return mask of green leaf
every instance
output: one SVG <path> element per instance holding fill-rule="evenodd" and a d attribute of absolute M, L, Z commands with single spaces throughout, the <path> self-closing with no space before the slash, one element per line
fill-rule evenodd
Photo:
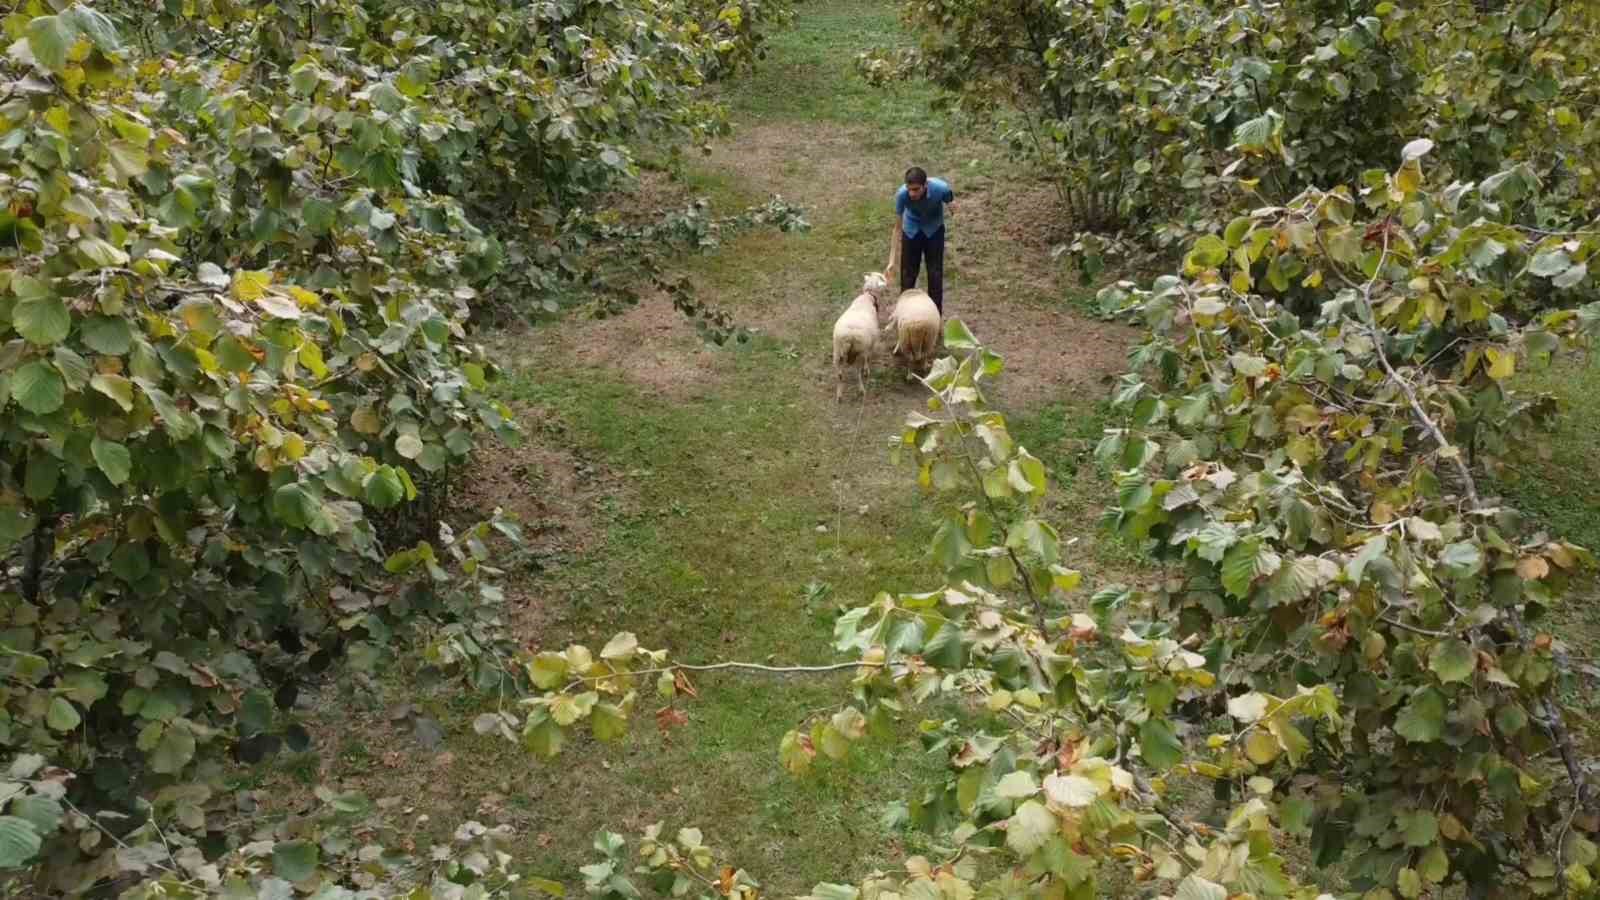
<path fill-rule="evenodd" d="M 1020 799 L 1034 795 L 1039 792 L 1039 785 L 1032 773 L 1019 770 L 1006 774 L 995 786 L 995 794 L 1000 797 L 1013 800 Z"/>
<path fill-rule="evenodd" d="M 108 692 L 108 685 L 103 675 L 95 670 L 84 669 L 70 672 L 60 680 L 60 684 L 63 694 L 72 700 L 86 707 L 103 698 Z"/>
<path fill-rule="evenodd" d="M 278 842 L 272 849 L 272 865 L 274 874 L 288 882 L 295 883 L 307 880 L 316 872 L 319 860 L 319 848 L 314 842 L 303 840 Z"/>
<path fill-rule="evenodd" d="M 314 495 L 296 482 L 290 482 L 272 493 L 272 511 L 284 524 L 303 529 L 320 513 L 320 503 Z"/>
<path fill-rule="evenodd" d="M 550 717 L 559 725 L 564 727 L 569 726 L 589 715 L 598 701 L 598 693 L 591 691 L 575 695 L 557 695 L 550 706 Z"/>
<path fill-rule="evenodd" d="M 1380 534 L 1366 541 L 1360 550 L 1353 557 L 1346 567 L 1346 577 L 1354 584 L 1360 584 L 1367 566 L 1387 552 L 1387 535 Z"/>
<path fill-rule="evenodd" d="M 170 395 L 150 382 L 139 378 L 136 382 L 141 388 L 162 420 L 163 425 L 174 440 L 186 440 L 198 431 L 199 425 L 194 415 L 180 410 Z"/>
<path fill-rule="evenodd" d="M 77 728 L 81 723 L 81 716 L 72 703 L 62 696 L 52 698 L 47 711 L 46 722 L 51 730 L 62 732 L 70 731 Z"/>
<path fill-rule="evenodd" d="M 1204 235 L 1196 241 L 1190 253 L 1190 259 L 1198 266 L 1205 268 L 1212 268 L 1220 265 L 1229 257 L 1229 249 L 1224 240 L 1213 235 Z"/>
<path fill-rule="evenodd" d="M 22 408 L 36 415 L 46 415 L 61 408 L 65 399 L 65 384 L 59 374 L 47 362 L 35 361 L 19 368 L 11 381 L 11 395 Z"/>
<path fill-rule="evenodd" d="M 41 848 L 42 842 L 41 836 L 28 820 L 14 816 L 0 816 L 0 869 L 13 869 L 18 868 L 31 861 Z"/>
<path fill-rule="evenodd" d="M 61 466 L 58 460 L 44 452 L 31 452 L 28 458 L 24 481 L 24 494 L 28 499 L 38 501 L 47 499 L 53 495 L 59 481 Z"/>
<path fill-rule="evenodd" d="M 1139 731 L 1141 754 L 1146 763 L 1157 770 L 1164 771 L 1182 761 L 1184 755 L 1183 746 L 1171 728 L 1164 720 L 1151 717 L 1141 724 Z"/>
<path fill-rule="evenodd" d="M 1502 733 L 1508 736 L 1515 736 L 1527 726 L 1529 719 L 1524 709 L 1514 701 L 1507 701 L 1496 710 L 1495 723 Z"/>
<path fill-rule="evenodd" d="M 1396 815 L 1396 824 L 1403 833 L 1406 844 L 1413 847 L 1423 847 L 1431 844 L 1438 838 L 1438 820 L 1434 814 L 1426 810 L 1412 810 Z"/>
<path fill-rule="evenodd" d="M 88 37 L 104 54 L 114 54 L 120 51 L 122 46 L 114 24 L 110 18 L 97 10 L 79 3 L 73 6 L 64 14 L 82 35 Z"/>
<path fill-rule="evenodd" d="M 1240 124 L 1234 131 L 1234 140 L 1243 149 L 1263 149 L 1272 136 L 1274 125 L 1274 119 L 1269 115 L 1264 114 Z"/>
<path fill-rule="evenodd" d="M 540 757 L 546 759 L 553 759 L 560 751 L 564 738 L 561 728 L 552 718 L 544 717 L 536 721 L 531 718 L 523 733 L 523 743 L 525 747 Z"/>
<path fill-rule="evenodd" d="M 40 835 L 46 836 L 56 833 L 64 817 L 64 808 L 55 798 L 35 794 L 16 799 L 10 808 L 15 815 L 28 821 Z"/>
<path fill-rule="evenodd" d="M 12 312 L 12 324 L 19 334 L 33 344 L 41 346 L 49 346 L 64 340 L 70 332 L 71 316 L 62 298 L 53 296 L 31 297 L 18 301 Z"/>
<path fill-rule="evenodd" d="M 1420 896 L 1423 888 L 1421 877 L 1416 870 L 1407 867 L 1401 869 L 1397 877 L 1396 888 L 1401 897 L 1414 900 Z"/>
<path fill-rule="evenodd" d="M 1253 536 L 1229 548 L 1222 561 L 1222 584 L 1229 594 L 1241 599 L 1247 597 L 1255 580 L 1258 576 L 1271 574 L 1277 570 L 1281 562 L 1278 556 L 1265 547 L 1261 538 Z"/>
<path fill-rule="evenodd" d="M 1429 669 L 1436 674 L 1443 683 L 1465 681 L 1469 679 L 1476 667 L 1477 662 L 1476 655 L 1471 646 L 1462 640 L 1452 638 L 1441 641 L 1435 645 L 1429 656 Z"/>
<path fill-rule="evenodd" d="M 97 353 L 108 355 L 124 355 L 132 349 L 132 334 L 127 321 L 120 317 L 112 317 L 96 315 L 85 318 L 80 325 L 80 333 L 84 344 Z"/>
<path fill-rule="evenodd" d="M 1450 544 L 1444 547 L 1439 558 L 1440 565 L 1451 575 L 1456 578 L 1466 578 L 1476 573 L 1482 565 L 1482 554 L 1480 549 L 1475 543 L 1465 541 Z"/>
<path fill-rule="evenodd" d="M 366 478 L 364 488 L 366 499 L 369 504 L 378 509 L 389 509 L 399 504 L 405 498 L 405 489 L 397 471 L 393 467 L 385 465 L 380 467 Z"/>
<path fill-rule="evenodd" d="M 1006 833 L 1006 845 L 1020 856 L 1028 856 L 1041 847 L 1049 837 L 1057 832 L 1059 824 L 1055 816 L 1042 804 L 1035 800 L 1028 800 L 1021 805 L 1007 822 Z"/>
<path fill-rule="evenodd" d="M 125 543 L 117 548 L 111 558 L 111 570 L 113 574 L 130 584 L 140 581 L 151 572 L 151 564 L 148 554 L 139 543 Z"/>
<path fill-rule="evenodd" d="M 238 729 L 241 736 L 248 737 L 265 732 L 272 727 L 275 715 L 272 699 L 264 690 L 252 690 L 245 693 L 237 715 Z"/>
<path fill-rule="evenodd" d="M 69 51 L 77 36 L 76 30 L 71 21 L 59 15 L 35 17 L 27 26 L 26 31 L 28 44 L 37 62 L 42 66 L 57 73 L 65 67 Z"/>
<path fill-rule="evenodd" d="M 1532 275 L 1542 277 L 1551 277 L 1561 274 L 1570 268 L 1572 264 L 1571 258 L 1564 250 L 1557 249 L 1541 252 L 1535 255 L 1531 261 L 1528 268 Z"/>
<path fill-rule="evenodd" d="M 590 717 L 591 728 L 596 739 L 605 742 L 613 741 L 625 735 L 627 728 L 627 719 L 620 707 L 609 703 L 597 703 Z"/>
<path fill-rule="evenodd" d="M 125 179 L 141 178 L 149 169 L 149 153 L 142 147 L 136 146 L 125 141 L 113 141 L 107 147 L 109 156 L 117 172 Z"/>
<path fill-rule="evenodd" d="M 954 349 L 962 349 L 967 350 L 976 349 L 979 345 L 977 340 L 965 324 L 959 319 L 950 319 L 945 322 L 944 331 L 944 341 L 947 348 Z"/>
<path fill-rule="evenodd" d="M 1587 263 L 1577 263 L 1552 279 L 1552 285 L 1559 289 L 1569 289 L 1581 283 L 1587 275 Z"/>
<path fill-rule="evenodd" d="M 940 628 L 925 644 L 922 656 L 928 664 L 947 671 L 957 670 L 964 668 L 966 655 L 961 628 L 952 621 L 945 621 Z"/>
<path fill-rule="evenodd" d="M 817 723 L 812 732 L 813 746 L 819 747 L 825 755 L 834 760 L 843 760 L 849 753 L 849 741 L 829 723 Z"/>
<path fill-rule="evenodd" d="M 111 399 L 125 412 L 132 412 L 134 405 L 134 396 L 133 383 L 128 379 L 119 375 L 103 374 L 96 374 L 90 380 L 90 386 L 99 393 Z"/>
<path fill-rule="evenodd" d="M 1323 571 L 1324 560 L 1310 556 L 1299 556 L 1285 564 L 1280 565 L 1277 571 L 1263 583 L 1261 594 L 1267 605 L 1273 607 L 1294 603 L 1309 597 L 1329 580 L 1332 575 Z M 1332 573 L 1337 574 L 1337 566 Z"/>
<path fill-rule="evenodd" d="M 1267 370 L 1267 362 L 1264 357 L 1236 352 L 1229 357 L 1229 363 L 1238 374 L 1247 377 L 1256 377 L 1263 376 Z"/>
<path fill-rule="evenodd" d="M 99 467 L 113 485 L 120 486 L 127 482 L 131 474 L 131 454 L 123 444 L 106 440 L 96 437 L 91 441 L 91 454 Z"/>
<path fill-rule="evenodd" d="M 423 452 L 424 444 L 417 435 L 406 434 L 397 438 L 394 445 L 397 453 L 404 458 L 414 460 Z"/>
<path fill-rule="evenodd" d="M 1397 717 L 1394 729 L 1397 734 L 1409 741 L 1417 743 L 1436 741 L 1442 735 L 1446 712 L 1445 698 L 1434 688 L 1424 688 L 1414 693 Z"/>
<path fill-rule="evenodd" d="M 106 268 L 125 266 L 129 260 L 127 253 L 101 238 L 89 236 L 79 239 L 76 245 L 78 252 L 95 267 Z"/>
<path fill-rule="evenodd" d="M 188 729 L 180 726 L 174 726 L 167 729 L 160 742 L 150 757 L 151 769 L 156 773 L 174 775 L 180 773 L 194 757 L 196 741 Z"/>

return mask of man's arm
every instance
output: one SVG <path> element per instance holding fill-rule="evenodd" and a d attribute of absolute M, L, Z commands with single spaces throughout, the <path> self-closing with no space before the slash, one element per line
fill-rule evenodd
<path fill-rule="evenodd" d="M 903 186 L 896 191 L 895 204 L 897 215 L 903 215 L 906 210 L 908 201 L 908 193 Z"/>
<path fill-rule="evenodd" d="M 952 203 L 955 197 L 953 189 L 947 181 L 946 182 L 942 182 L 944 187 L 944 194 L 942 201 L 946 206 Z"/>

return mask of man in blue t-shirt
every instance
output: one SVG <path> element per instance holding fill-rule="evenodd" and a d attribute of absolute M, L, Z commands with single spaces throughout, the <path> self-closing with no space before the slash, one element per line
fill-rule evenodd
<path fill-rule="evenodd" d="M 928 271 L 928 294 L 942 313 L 945 230 L 943 220 L 944 206 L 953 201 L 954 195 L 948 183 L 941 179 L 928 177 L 922 168 L 914 166 L 906 171 L 903 184 L 896 196 L 896 211 L 900 219 L 902 256 L 900 286 L 903 291 L 915 287 L 922 262 L 926 260 Z"/>

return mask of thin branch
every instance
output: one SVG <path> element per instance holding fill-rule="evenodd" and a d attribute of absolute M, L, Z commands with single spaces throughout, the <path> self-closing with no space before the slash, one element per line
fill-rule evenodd
<path fill-rule="evenodd" d="M 1372 277 L 1359 289 L 1364 322 L 1378 359 L 1388 378 L 1400 388 L 1417 420 L 1438 446 L 1440 455 L 1451 461 L 1461 479 L 1471 510 L 1481 509 L 1482 505 L 1474 480 L 1459 450 L 1454 448 L 1420 402 L 1410 381 L 1399 374 L 1392 365 L 1383 346 L 1383 335 L 1378 326 L 1371 298 L 1372 289 L 1380 277 L 1389 252 L 1389 234 L 1386 219 L 1382 251 Z"/>
<path fill-rule="evenodd" d="M 678 664 L 634 671 L 620 672 L 598 676 L 578 676 L 573 682 L 597 682 L 623 677 L 639 676 L 684 670 L 692 671 L 744 670 L 783 675 L 825 673 L 860 668 L 883 668 L 889 663 L 862 661 L 815 666 L 773 666 L 735 661 L 704 665 Z"/>
<path fill-rule="evenodd" d="M 1020 581 L 1034 609 L 1036 624 L 1041 634 L 1046 640 L 1050 639 L 1042 600 L 1036 595 L 1027 570 L 1016 553 L 1009 545 L 1009 534 L 993 501 L 982 488 L 983 477 L 976 465 L 966 441 L 966 435 L 961 433 L 960 424 L 952 404 L 945 403 L 946 410 L 950 410 L 950 418 L 944 422 L 957 427 L 957 444 L 979 487 L 985 503 L 1006 548 L 1007 555 L 1016 569 Z M 921 375 L 916 378 L 942 401 L 946 400 Z"/>
<path fill-rule="evenodd" d="M 1379 620 L 1391 626 L 1422 635 L 1439 638 L 1452 637 L 1451 633 L 1427 629 L 1405 623 L 1399 620 L 1380 615 Z"/>

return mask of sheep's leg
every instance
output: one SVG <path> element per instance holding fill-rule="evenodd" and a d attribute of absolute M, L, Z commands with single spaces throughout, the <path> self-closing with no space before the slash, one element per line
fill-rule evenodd
<path fill-rule="evenodd" d="M 857 370 L 858 380 L 858 384 L 863 400 L 865 399 L 866 395 L 864 380 L 864 374 L 867 369 L 867 364 L 864 359 L 861 367 Z"/>
<path fill-rule="evenodd" d="M 839 359 L 836 355 L 834 358 L 834 367 L 836 378 L 836 403 L 842 402 L 842 392 L 844 380 L 844 375 Z"/>

